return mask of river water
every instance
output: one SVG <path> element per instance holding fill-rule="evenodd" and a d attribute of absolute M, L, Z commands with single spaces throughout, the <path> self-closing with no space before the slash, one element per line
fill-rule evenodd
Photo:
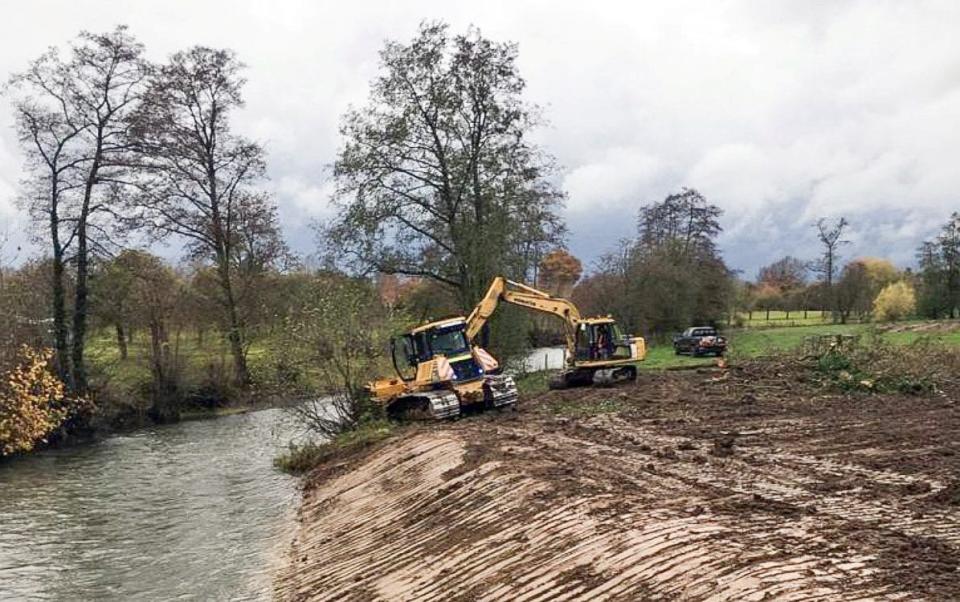
<path fill-rule="evenodd" d="M 111 437 L 92 444 L 45 451 L 0 464 L 0 600 L 257 600 L 270 598 L 271 572 L 287 547 L 298 500 L 297 480 L 273 469 L 272 459 L 299 433 L 288 412 L 272 409 L 231 416 L 160 426 Z"/>

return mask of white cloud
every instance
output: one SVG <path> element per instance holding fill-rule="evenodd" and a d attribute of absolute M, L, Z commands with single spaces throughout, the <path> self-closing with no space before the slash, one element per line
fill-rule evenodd
<path fill-rule="evenodd" d="M 571 169 L 563 180 L 563 187 L 569 195 L 568 210 L 572 213 L 603 210 L 616 211 L 626 204 L 633 203 L 651 187 L 663 173 L 664 167 L 657 158 L 640 150 L 631 148 L 612 148 L 603 152 L 602 156 Z"/>
<path fill-rule="evenodd" d="M 101 30 L 127 22 L 156 59 L 193 43 L 232 47 L 248 65 L 247 109 L 237 114 L 237 129 L 267 144 L 271 177 L 285 227 L 295 234 L 309 217 L 325 215 L 330 188 L 328 168 L 340 144 L 337 125 L 348 104 L 362 104 L 377 67 L 377 53 L 385 38 L 409 39 L 421 19 L 445 19 L 458 31 L 474 22 L 490 37 L 517 41 L 529 99 L 543 106 L 552 125 L 535 136 L 566 170 L 560 179 L 567 192 L 573 248 L 588 261 L 632 230 L 637 206 L 685 185 L 694 186 L 726 210 L 723 245 L 733 263 L 751 272 L 771 255 L 809 252 L 810 224 L 817 216 L 846 214 L 857 227 L 858 244 L 847 253 L 887 254 L 909 260 L 915 245 L 956 207 L 960 173 L 955 164 L 960 122 L 960 4 L 949 2 L 843 1 L 824 3 L 688 2 L 513 2 L 494 0 L 482 4 L 428 0 L 399 3 L 362 1 L 334 4 L 302 1 L 190 2 L 186 0 L 121 4 L 104 0 L 73 4 L 49 0 L 24 3 L 6 11 L 0 27 L 0 74 L 19 70 L 51 44 L 63 44 L 81 29 Z M 21 167 L 12 130 L 0 128 L 0 212 Z M 10 121 L 9 107 L 0 99 L 0 120 Z"/>

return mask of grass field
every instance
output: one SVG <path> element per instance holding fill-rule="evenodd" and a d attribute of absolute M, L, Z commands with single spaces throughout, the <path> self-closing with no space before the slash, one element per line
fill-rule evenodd
<path fill-rule="evenodd" d="M 960 346 L 960 322 L 904 322 L 891 327 L 872 324 L 822 324 L 759 329 L 748 328 L 724 332 L 729 342 L 729 356 L 733 358 L 742 357 L 756 357 L 794 350 L 801 346 L 807 337 L 834 334 L 846 334 L 866 336 L 874 332 L 891 343 L 907 345 L 923 338 Z M 715 358 L 694 358 L 687 356 L 676 356 L 671 345 L 662 344 L 649 347 L 646 360 L 640 366 L 649 369 L 658 369 L 696 365 L 707 365 L 715 363 Z"/>
<path fill-rule="evenodd" d="M 149 334 L 139 331 L 128 345 L 128 357 L 122 360 L 115 336 L 112 331 L 104 330 L 96 333 L 88 341 L 86 355 L 93 382 L 100 391 L 116 402 L 146 403 L 152 378 L 150 364 Z M 225 341 L 215 333 L 208 333 L 201 346 L 195 333 L 184 333 L 179 337 L 171 336 L 169 343 L 171 354 L 176 358 L 181 374 L 181 385 L 193 390 L 211 383 L 224 383 L 229 381 L 233 368 L 232 359 Z M 271 360 L 267 345 L 261 342 L 251 346 L 247 356 L 248 366 L 255 378 L 269 371 Z"/>
<path fill-rule="evenodd" d="M 875 334 L 894 344 L 906 346 L 925 338 L 933 341 L 960 346 L 960 321 L 948 321 L 930 322 L 916 321 L 899 323 L 892 325 L 860 324 L 820 324 L 801 326 L 785 326 L 774 328 L 748 328 L 722 331 L 729 343 L 727 359 L 733 362 L 740 358 L 753 358 L 796 350 L 802 345 L 807 337 L 826 335 L 858 335 L 865 337 Z M 676 356 L 670 343 L 648 344 L 646 359 L 640 365 L 641 369 L 656 370 L 715 365 L 717 359 L 713 357 L 694 358 L 686 355 Z M 522 393 L 531 394 L 546 390 L 550 371 L 537 371 L 521 375 L 517 381 Z"/>

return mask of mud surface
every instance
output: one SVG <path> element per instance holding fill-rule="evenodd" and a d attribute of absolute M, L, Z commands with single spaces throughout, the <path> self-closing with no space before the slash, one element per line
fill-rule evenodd
<path fill-rule="evenodd" d="M 276 578 L 277 597 L 289 600 L 569 600 L 960 599 L 960 418 L 953 391 L 924 397 L 827 395 L 808 382 L 804 372 L 768 362 L 730 370 L 642 374 L 637 384 L 609 389 L 560 391 L 524 401 L 520 412 L 483 416 L 416 430 L 336 469 L 319 472 L 305 491 L 298 533 L 287 568 Z"/>

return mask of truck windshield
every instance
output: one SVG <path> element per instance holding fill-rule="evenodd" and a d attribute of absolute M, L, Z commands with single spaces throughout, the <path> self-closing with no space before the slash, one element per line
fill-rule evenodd
<path fill-rule="evenodd" d="M 433 354 L 441 354 L 447 356 L 455 355 L 469 351 L 462 324 L 451 327 L 433 330 L 428 335 L 428 343 Z"/>

